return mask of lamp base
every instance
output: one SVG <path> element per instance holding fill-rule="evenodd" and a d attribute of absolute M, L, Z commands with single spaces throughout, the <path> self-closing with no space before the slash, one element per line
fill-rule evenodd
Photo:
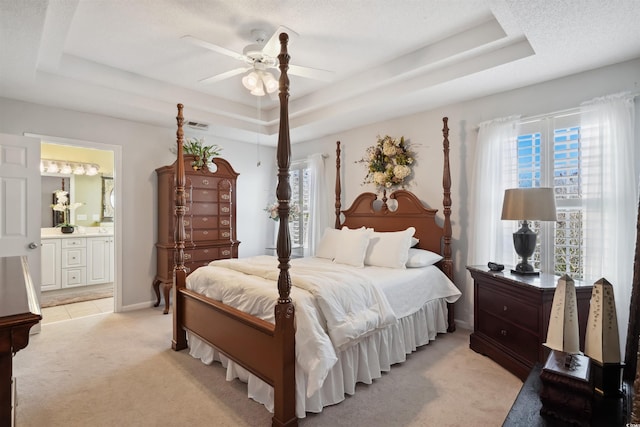
<path fill-rule="evenodd" d="M 511 269 L 511 273 L 514 274 L 529 276 L 539 276 L 540 274 L 540 272 L 536 270 L 525 271 L 521 271 L 516 269 Z"/>
<path fill-rule="evenodd" d="M 518 263 L 511 271 L 513 274 L 524 275 L 535 276 L 539 276 L 540 273 L 539 270 L 535 270 L 533 266 L 527 262 L 527 258 L 524 256 L 522 262 Z"/>

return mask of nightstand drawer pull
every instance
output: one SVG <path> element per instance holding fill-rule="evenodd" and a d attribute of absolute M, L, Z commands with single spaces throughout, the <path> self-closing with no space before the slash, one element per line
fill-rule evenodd
<path fill-rule="evenodd" d="M 503 336 L 507 336 L 507 334 L 508 334 L 506 330 L 504 330 L 504 329 L 500 331 L 501 335 Z"/>
<path fill-rule="evenodd" d="M 503 311 L 507 311 L 508 309 L 509 308 L 505 305 L 504 307 L 503 305 Z"/>

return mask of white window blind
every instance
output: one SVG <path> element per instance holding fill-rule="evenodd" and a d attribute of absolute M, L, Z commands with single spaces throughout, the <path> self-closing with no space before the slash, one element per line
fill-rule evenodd
<path fill-rule="evenodd" d="M 556 196 L 557 216 L 557 223 L 533 222 L 532 229 L 540 234 L 532 261 L 534 268 L 559 274 L 568 273 L 572 278 L 584 278 L 584 253 L 582 228 L 583 216 L 581 184 L 580 116 L 576 113 L 554 116 L 521 123 L 521 131 L 517 140 L 517 172 L 518 186 L 522 188 L 541 187 L 554 187 Z"/>

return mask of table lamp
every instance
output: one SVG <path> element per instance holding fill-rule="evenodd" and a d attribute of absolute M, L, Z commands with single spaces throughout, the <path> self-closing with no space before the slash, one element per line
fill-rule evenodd
<path fill-rule="evenodd" d="M 536 246 L 537 234 L 529 228 L 528 221 L 534 220 L 543 221 L 557 221 L 556 215 L 555 196 L 553 188 L 516 188 L 505 190 L 501 220 L 517 220 L 522 221 L 522 225 L 520 229 L 513 233 L 513 239 L 515 251 L 522 259 L 511 272 L 516 274 L 529 275 L 538 275 L 539 271 L 534 270 L 533 266 L 528 263 L 528 259 L 533 255 Z"/>

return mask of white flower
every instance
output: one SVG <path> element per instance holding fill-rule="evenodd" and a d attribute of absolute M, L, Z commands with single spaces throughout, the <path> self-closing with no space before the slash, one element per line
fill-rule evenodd
<path fill-rule="evenodd" d="M 68 192 L 63 190 L 57 190 L 54 192 L 56 199 L 56 204 L 52 204 L 51 207 L 54 211 L 63 212 L 63 223 L 58 225 L 65 226 L 70 225 L 69 222 L 70 211 L 74 210 L 83 205 L 83 203 L 77 202 L 73 203 L 69 203 Z"/>
<path fill-rule="evenodd" d="M 383 145 L 383 154 L 390 157 L 396 154 L 397 150 L 395 145 L 393 145 L 392 141 L 386 140 L 384 144 Z"/>
<path fill-rule="evenodd" d="M 393 170 L 393 173 L 395 177 L 401 180 L 403 180 L 408 176 L 410 175 L 411 171 L 411 169 L 406 165 L 396 165 Z"/>

